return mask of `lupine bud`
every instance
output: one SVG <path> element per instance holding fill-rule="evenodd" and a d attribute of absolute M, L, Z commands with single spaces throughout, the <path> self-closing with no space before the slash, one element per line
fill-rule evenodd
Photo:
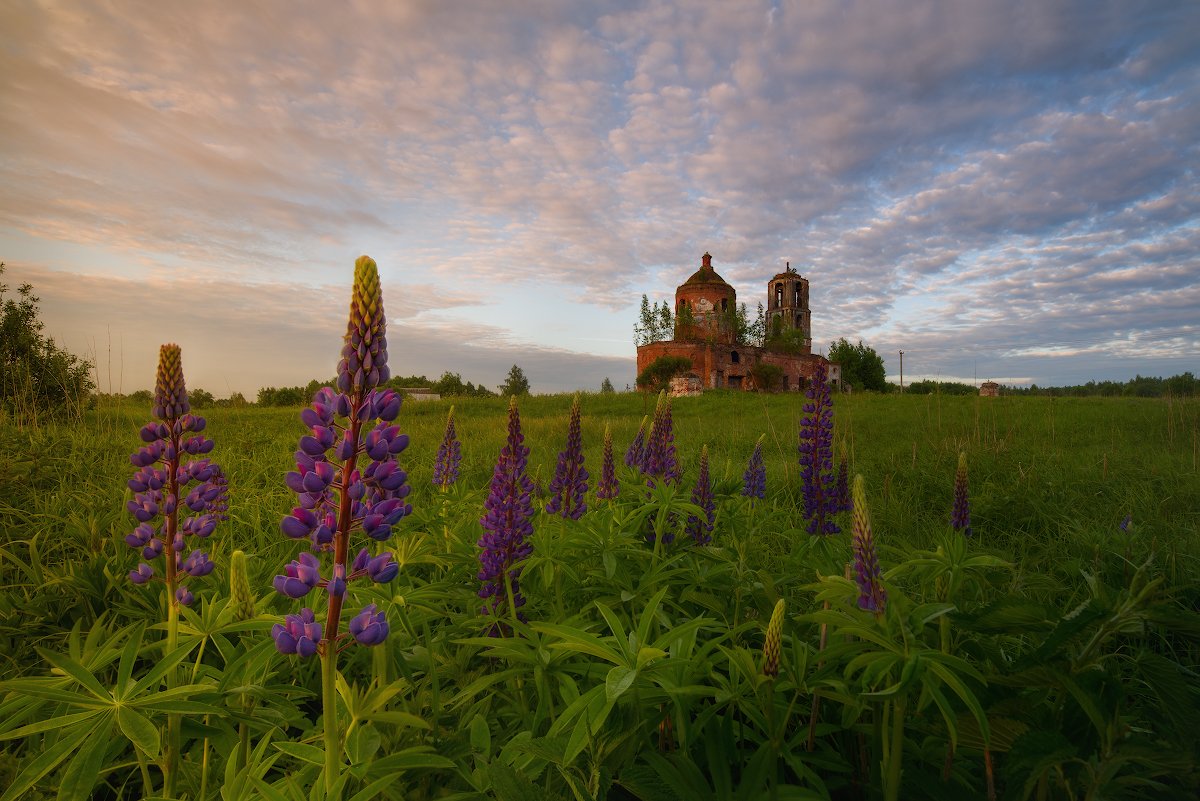
<path fill-rule="evenodd" d="M 749 498 L 760 499 L 765 498 L 765 466 L 762 451 L 763 435 L 758 440 L 749 460 L 743 479 L 742 495 Z"/>
<path fill-rule="evenodd" d="M 193 550 L 186 559 L 182 559 L 178 568 L 183 572 L 194 577 L 201 577 L 207 575 L 213 571 L 215 565 L 205 554 L 198 550 Z M 177 553 L 177 558 L 181 555 Z"/>
<path fill-rule="evenodd" d="M 785 600 L 781 598 L 776 603 L 767 628 L 764 643 L 762 672 L 765 676 L 774 677 L 778 676 L 780 661 L 783 625 L 785 616 Z"/>
<path fill-rule="evenodd" d="M 433 483 L 444 493 L 458 478 L 461 459 L 461 443 L 457 440 L 454 418 L 454 406 L 449 411 L 444 435 L 436 456 L 433 475 Z"/>
<path fill-rule="evenodd" d="M 581 437 L 580 402 L 577 394 L 571 408 L 566 449 L 560 452 L 555 473 L 550 484 L 551 498 L 545 509 L 548 514 L 558 514 L 565 519 L 578 520 L 587 509 L 586 499 L 588 472 L 583 465 L 584 459 Z"/>
<path fill-rule="evenodd" d="M 190 606 L 194 600 L 194 596 L 190 590 L 185 586 L 178 586 L 174 596 L 176 601 L 183 606 Z"/>
<path fill-rule="evenodd" d="M 478 596 L 488 602 L 483 611 L 498 618 L 503 616 L 508 605 L 505 586 L 505 575 L 510 579 L 513 609 L 519 609 L 525 602 L 519 591 L 519 564 L 533 552 L 531 543 L 533 507 L 531 498 L 533 483 L 525 471 L 529 449 L 524 446 L 516 400 L 511 398 L 509 408 L 508 436 L 496 463 L 488 497 L 485 503 L 486 513 L 480 522 L 484 532 L 479 541 L 481 569 L 477 578 L 483 583 Z M 497 634 L 506 629 L 502 626 L 492 628 L 490 633 Z"/>
<path fill-rule="evenodd" d="M 967 462 L 965 452 L 960 452 L 955 479 L 953 504 L 951 518 L 951 524 L 954 531 L 959 532 L 968 537 L 972 535 L 969 506 Z"/>
<path fill-rule="evenodd" d="M 811 384 L 807 390 L 801 423 L 799 451 L 804 517 L 808 521 L 807 531 L 814 535 L 826 535 L 838 533 L 841 529 L 831 518 L 838 510 L 832 459 L 833 429 L 833 405 L 824 362 L 819 362 Z"/>
<path fill-rule="evenodd" d="M 619 483 L 615 469 L 612 445 L 611 428 L 606 424 L 604 439 L 601 476 L 597 486 L 596 495 L 598 499 L 609 500 L 617 498 L 619 494 Z"/>
<path fill-rule="evenodd" d="M 855 579 L 860 591 L 858 602 L 860 608 L 873 612 L 878 616 L 883 614 L 886 604 L 887 595 L 883 584 L 865 496 L 863 477 L 859 475 L 854 479 L 853 492 L 853 528 L 852 549 L 854 556 Z"/>
<path fill-rule="evenodd" d="M 704 517 L 689 515 L 685 529 L 686 533 L 692 536 L 696 545 L 705 545 L 710 542 L 715 519 L 715 502 L 709 470 L 707 444 L 702 449 L 699 471 L 696 484 L 691 495 L 691 502 L 704 510 Z"/>
<path fill-rule="evenodd" d="M 153 568 L 149 565 L 145 563 L 140 563 L 137 568 L 129 573 L 129 578 L 132 583 L 140 585 L 148 582 L 153 577 L 154 573 Z"/>
<path fill-rule="evenodd" d="M 349 621 L 349 632 L 361 645 L 372 646 L 382 643 L 388 635 L 389 627 L 383 612 L 378 612 L 375 604 L 370 604 L 357 615 Z"/>
<path fill-rule="evenodd" d="M 190 408 L 187 395 L 182 368 L 181 351 L 177 344 L 165 344 L 160 347 L 160 352 L 154 396 L 154 415 L 162 419 L 175 420 L 188 412 Z"/>
<path fill-rule="evenodd" d="M 245 552 L 236 549 L 230 556 L 230 604 L 235 622 L 243 622 L 254 618 L 256 614 L 255 607 L 255 599 L 250 586 Z"/>
<path fill-rule="evenodd" d="M 356 387 L 368 391 L 388 380 L 385 322 L 381 288 L 376 263 L 366 255 L 356 261 L 348 324 L 338 370 L 338 387 L 344 394 Z"/>

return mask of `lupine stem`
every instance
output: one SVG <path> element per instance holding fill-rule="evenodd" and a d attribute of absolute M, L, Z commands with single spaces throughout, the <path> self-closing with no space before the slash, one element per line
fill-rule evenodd
<path fill-rule="evenodd" d="M 173 798 L 181 744 L 181 716 L 177 713 L 170 713 L 167 718 L 167 741 L 164 753 L 164 797 Z M 167 602 L 168 606 L 167 633 L 167 653 L 171 654 L 178 648 L 178 638 L 179 605 L 173 591 L 174 557 L 170 542 L 174 539 L 174 533 L 170 531 L 172 518 L 168 517 L 168 526 L 167 562 L 168 584 Z M 167 672 L 166 680 L 167 690 L 174 689 L 178 683 L 177 668 L 173 668 Z"/>
<path fill-rule="evenodd" d="M 890 746 L 887 750 L 886 756 L 887 762 L 884 779 L 885 801 L 895 801 L 899 799 L 902 765 L 906 700 L 903 696 L 898 696 L 890 703 L 891 709 L 891 719 Z"/>
<path fill-rule="evenodd" d="M 337 650 L 331 638 L 323 642 L 322 667 L 323 728 L 325 755 L 325 785 L 327 797 L 332 797 L 339 777 L 341 762 L 340 753 L 341 747 L 338 730 L 336 699 Z"/>

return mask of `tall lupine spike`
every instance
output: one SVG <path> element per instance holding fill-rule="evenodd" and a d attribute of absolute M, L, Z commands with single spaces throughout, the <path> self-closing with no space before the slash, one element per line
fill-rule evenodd
<path fill-rule="evenodd" d="M 155 576 L 154 568 L 147 563 L 163 556 L 163 576 L 172 610 L 191 603 L 195 596 L 183 586 L 189 579 L 205 576 L 213 570 L 213 563 L 198 549 L 184 557 L 188 537 L 207 538 L 213 531 L 217 523 L 227 518 L 226 482 L 222 470 L 209 459 L 185 460 L 186 456 L 207 454 L 213 449 L 213 442 L 198 434 L 207 427 L 204 418 L 191 414 L 182 367 L 181 349 L 175 344 L 161 345 L 156 377 L 153 411 L 160 422 L 146 424 L 138 434 L 145 445 L 129 457 L 131 462 L 138 469 L 128 483 L 135 496 L 126 507 L 139 523 L 124 541 L 140 552 L 145 561 L 128 575 L 134 584 L 145 584 Z"/>
<path fill-rule="evenodd" d="M 578 520 L 587 509 L 586 498 L 589 474 L 584 465 L 584 457 L 581 434 L 581 413 L 579 396 L 575 395 L 570 413 L 566 450 L 559 453 L 555 473 L 550 484 L 551 498 L 545 509 L 548 514 L 557 514 L 566 519 Z"/>
<path fill-rule="evenodd" d="M 682 469 L 677 460 L 674 442 L 671 401 L 664 389 L 659 395 L 652 426 L 646 445 L 643 463 L 643 471 L 647 476 L 650 487 L 660 480 L 670 483 L 678 484 L 682 477 Z"/>
<path fill-rule="evenodd" d="M 293 539 L 309 539 L 311 552 L 304 552 L 273 580 L 275 591 L 295 599 L 321 587 L 329 601 L 324 623 L 317 623 L 314 611 L 304 608 L 298 618 L 271 630 L 280 652 L 311 656 L 320 654 L 335 661 L 339 639 L 348 636 L 341 629 L 341 616 L 349 582 L 362 578 L 380 582 L 390 580 L 396 572 L 348 568 L 351 534 L 357 530 L 376 541 L 388 540 L 395 525 L 411 512 L 407 474 L 397 462 L 409 440 L 392 421 L 400 414 L 400 396 L 391 389 L 377 389 L 388 378 L 385 317 L 377 265 L 366 255 L 357 259 L 346 333 L 338 369 L 338 390 L 325 386 L 315 393 L 311 406 L 300 415 L 311 434 L 301 437 L 296 457 L 297 471 L 287 474 L 287 485 L 298 495 L 299 505 L 281 523 L 282 532 Z M 386 620 L 382 626 L 359 627 L 349 634 L 366 646 L 380 643 L 387 630 Z M 320 554 L 331 554 L 328 570 L 322 571 Z"/>
<path fill-rule="evenodd" d="M 689 515 L 685 529 L 686 533 L 692 537 L 696 545 L 707 545 L 712 539 L 711 535 L 714 525 L 716 507 L 710 475 L 707 445 L 704 445 L 701 453 L 699 470 L 696 484 L 691 495 L 691 502 L 704 510 L 704 517 Z"/>
<path fill-rule="evenodd" d="M 444 435 L 436 456 L 433 477 L 433 483 L 443 493 L 447 492 L 450 486 L 455 483 L 459 475 L 461 459 L 461 444 L 457 438 L 454 417 L 454 409 L 452 405 L 449 411 Z"/>
<path fill-rule="evenodd" d="M 799 450 L 804 516 L 808 522 L 807 531 L 814 535 L 826 535 L 838 533 L 841 529 L 832 519 L 838 508 L 832 458 L 833 434 L 833 405 L 825 364 L 820 362 L 806 394 L 807 401 L 803 407 L 804 415 L 801 421 Z"/>
<path fill-rule="evenodd" d="M 242 550 L 234 550 L 230 558 L 230 603 L 233 613 L 234 622 L 242 622 L 252 619 L 256 616 L 255 603 L 255 598 L 250 585 L 247 566 L 246 555 Z"/>
<path fill-rule="evenodd" d="M 853 532 L 852 545 L 855 579 L 860 591 L 858 605 L 862 609 L 874 612 L 878 616 L 882 615 L 885 609 L 887 596 L 883 583 L 866 501 L 863 479 L 861 475 L 856 475 L 853 486 Z"/>
<path fill-rule="evenodd" d="M 762 674 L 773 678 L 778 676 L 780 661 L 782 641 L 782 634 L 786 605 L 785 600 L 780 597 L 774 608 L 766 632 L 764 640 Z"/>
<path fill-rule="evenodd" d="M 603 500 L 615 500 L 619 494 L 619 482 L 615 469 L 612 442 L 611 428 L 606 423 L 604 439 L 601 476 L 596 491 L 597 498 Z"/>
<path fill-rule="evenodd" d="M 365 548 L 351 562 L 350 537 L 356 531 L 375 541 L 386 541 L 402 518 L 411 513 L 407 475 L 397 460 L 410 441 L 393 422 L 400 412 L 401 398 L 393 389 L 379 388 L 389 377 L 385 316 L 377 265 L 366 255 L 356 260 L 346 334 L 338 366 L 337 389 L 323 386 L 300 418 L 311 433 L 301 438 L 295 457 L 297 468 L 284 479 L 298 497 L 298 506 L 281 523 L 282 532 L 291 539 L 308 539 L 311 551 L 302 553 L 272 582 L 277 592 L 296 599 L 316 589 L 328 604 L 323 622 L 307 607 L 271 628 L 276 648 L 280 653 L 322 657 L 322 688 L 326 795 L 333 794 L 339 782 L 343 746 L 339 739 L 336 681 L 338 652 L 353 641 L 365 646 L 381 645 L 389 632 L 385 615 L 372 603 L 353 616 L 345 632 L 341 620 L 351 582 L 361 579 L 385 583 L 398 573 L 388 553 L 372 559 Z M 329 554 L 328 566 L 322 570 L 322 555 Z"/>
<path fill-rule="evenodd" d="M 959 532 L 968 537 L 972 535 L 970 520 L 967 461 L 965 452 L 960 452 L 958 462 L 955 479 L 953 504 L 951 518 L 951 524 L 954 531 Z"/>
<path fill-rule="evenodd" d="M 765 499 L 766 476 L 764 460 L 762 452 L 762 446 L 765 435 L 761 435 L 749 460 L 743 479 L 742 495 L 752 499 Z"/>
<path fill-rule="evenodd" d="M 626 466 L 635 468 L 643 472 L 645 457 L 646 439 L 648 423 L 650 419 L 650 415 L 645 415 L 642 420 L 637 433 L 627 450 L 624 459 Z"/>
<path fill-rule="evenodd" d="M 520 618 L 517 611 L 525 602 L 518 583 L 521 562 L 533 552 L 531 543 L 533 507 L 532 501 L 533 483 L 526 471 L 529 449 L 524 444 L 516 398 L 510 399 L 507 439 L 498 457 L 485 506 L 486 512 L 480 522 L 484 532 L 479 541 L 481 569 L 476 577 L 483 584 L 477 595 L 487 603 L 483 611 L 498 619 L 488 632 L 493 636 L 508 632 L 508 626 L 500 619 L 507 615 Z"/>

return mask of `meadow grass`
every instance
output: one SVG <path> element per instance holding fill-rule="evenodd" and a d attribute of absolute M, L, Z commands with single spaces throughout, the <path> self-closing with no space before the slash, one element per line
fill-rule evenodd
<path fill-rule="evenodd" d="M 957 455 L 968 454 L 973 551 L 1012 565 L 998 585 L 980 589 L 971 614 L 963 614 L 961 642 L 981 649 L 992 628 L 1024 621 L 984 619 L 1016 600 L 1033 628 L 1053 629 L 1055 618 L 1106 592 L 1119 599 L 1139 577 L 1138 567 L 1153 553 L 1162 596 L 1179 610 L 1194 610 L 1200 597 L 1200 470 L 1198 464 L 1199 400 L 865 395 L 835 398 L 835 443 L 864 481 L 883 569 L 918 560 L 888 578 L 895 590 L 935 599 L 935 584 L 924 580 L 919 555 L 944 551 Z M 629 472 L 622 473 L 622 507 L 607 507 L 589 496 L 592 512 L 573 528 L 538 511 L 533 562 L 526 569 L 530 620 L 592 628 L 599 622 L 592 604 L 608 604 L 634 625 L 657 587 L 676 587 L 670 619 L 660 608 L 647 632 L 668 635 L 692 615 L 716 618 L 731 661 L 762 634 L 751 632 L 783 596 L 792 599 L 791 659 L 815 665 L 816 626 L 835 619 L 804 618 L 826 590 L 814 589 L 848 559 L 847 535 L 817 542 L 803 532 L 796 448 L 803 396 L 714 392 L 674 401 L 675 435 L 685 491 L 695 480 L 700 449 L 706 444 L 719 503 L 712 558 L 649 564 L 627 522 L 643 502 Z M 480 694 L 480 643 L 469 638 L 477 620 L 475 547 L 486 488 L 505 435 L 506 399 L 453 399 L 463 458 L 459 483 L 442 496 L 429 483 L 450 400 L 405 403 L 398 421 L 412 441 L 400 460 L 409 473 L 414 514 L 399 525 L 396 551 L 403 570 L 388 601 L 404 643 L 384 664 L 355 653 L 344 669 L 402 683 L 411 715 L 433 721 L 433 735 L 419 742 L 464 765 L 470 750 L 441 724 L 479 745 L 478 714 L 498 738 L 524 731 L 552 739 L 572 731 L 563 711 L 597 675 L 594 668 L 552 661 L 538 667 L 536 701 L 519 683 L 506 704 Z M 63 650 L 71 632 L 162 617 L 155 595 L 124 580 L 138 559 L 121 540 L 134 524 L 124 509 L 132 452 L 149 409 L 105 404 L 68 425 L 0 426 L 0 679 L 44 674 L 45 664 L 35 649 Z M 298 550 L 278 529 L 296 499 L 282 481 L 303 428 L 296 409 L 243 407 L 203 410 L 229 483 L 229 516 L 209 542 L 218 580 L 195 588 L 201 598 L 220 600 L 231 551 L 245 550 L 260 613 L 271 619 L 292 606 L 269 590 L 271 579 Z M 654 397 L 621 392 L 582 397 L 584 450 L 594 489 L 604 428 L 611 425 L 617 461 L 654 404 Z M 522 397 L 519 408 L 535 485 L 547 488 L 566 435 L 571 395 Z M 587 751 L 591 773 L 565 758 L 559 790 L 585 794 L 612 780 L 615 765 L 637 760 L 618 737 L 611 752 Z M 738 498 L 746 460 L 763 435 L 768 499 L 759 509 Z M 712 678 L 728 697 L 737 669 L 720 661 L 714 644 L 694 657 L 704 683 Z M 1196 669 L 1196 640 L 1173 634 L 1166 638 L 1180 671 Z M 826 732 L 826 782 L 852 769 L 853 753 L 834 761 L 840 734 Z M 793 779 L 821 787 L 779 742 L 766 739 Z M 315 669 L 301 662 L 290 682 L 312 688 Z M 637 797 L 638 770 L 628 767 L 622 797 Z M 508 777 L 477 777 L 476 790 L 494 792 Z M 671 698 L 637 680 L 642 693 L 669 708 Z M 681 781 L 666 767 L 650 760 L 660 782 Z M 629 731 L 649 732 L 658 724 L 643 714 Z M 847 702 L 846 728 L 868 707 Z M 411 787 L 432 796 L 436 781 L 424 778 Z M 1005 648 L 1034 648 L 1010 631 Z M 687 725 L 686 705 L 676 700 L 677 726 Z M 540 772 L 510 753 L 505 764 Z M 968 652 L 974 662 L 992 658 L 987 649 Z M 912 772 L 941 758 L 926 753 Z M 1051 662 L 1053 636 L 1039 646 Z M 880 709 L 878 722 L 906 707 Z M 559 590 L 564 572 L 579 581 Z M 1171 687 L 1176 675 L 1166 670 L 1160 682 Z M 696 632 L 671 641 L 681 649 Z M 1195 708 L 1194 690 L 1180 707 Z M 552 629 L 570 645 L 569 631 Z"/>

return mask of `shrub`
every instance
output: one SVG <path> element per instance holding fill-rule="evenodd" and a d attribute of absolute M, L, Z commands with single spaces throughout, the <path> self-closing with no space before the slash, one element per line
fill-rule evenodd
<path fill-rule="evenodd" d="M 637 377 L 636 382 L 639 388 L 648 391 L 659 391 L 667 387 L 670 379 L 690 369 L 692 365 L 691 360 L 685 357 L 675 356 L 660 356 L 644 369 Z"/>

